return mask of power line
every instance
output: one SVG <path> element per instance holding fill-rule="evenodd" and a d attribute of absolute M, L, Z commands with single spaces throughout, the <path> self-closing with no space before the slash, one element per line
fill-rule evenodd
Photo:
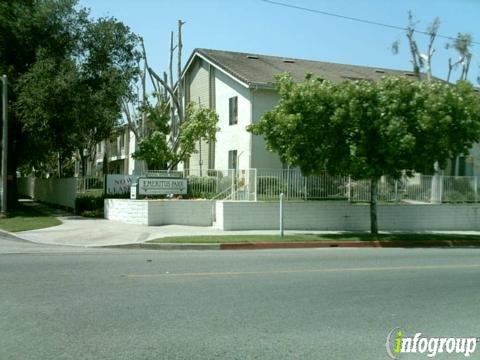
<path fill-rule="evenodd" d="M 300 6 L 285 3 L 271 0 L 260 0 L 260 1 L 274 5 L 281 6 L 285 7 L 323 15 L 340 18 L 345 20 L 349 20 L 366 24 L 384 27 L 387 28 L 405 31 L 409 30 L 405 27 L 382 23 L 365 19 L 358 18 L 329 12 Z M 445 35 L 437 34 L 437 37 L 446 39 L 451 40 L 455 40 L 455 37 Z M 428 31 L 414 30 L 418 33 L 426 35 L 430 35 Z M 472 44 L 480 45 L 480 42 L 472 41 Z"/>

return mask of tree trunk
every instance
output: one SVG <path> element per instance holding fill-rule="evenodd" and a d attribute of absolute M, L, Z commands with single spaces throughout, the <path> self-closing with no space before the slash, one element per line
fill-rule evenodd
<path fill-rule="evenodd" d="M 57 164 L 58 170 L 58 178 L 62 178 L 63 174 L 62 157 L 60 153 L 58 153 L 58 166 Z"/>
<path fill-rule="evenodd" d="M 378 186 L 378 179 L 371 179 L 370 190 L 370 214 L 371 230 L 371 234 L 378 234 L 377 208 Z"/>
<path fill-rule="evenodd" d="M 86 159 L 84 153 L 83 155 L 83 151 L 79 151 L 80 159 L 80 164 L 79 173 L 80 177 L 85 177 L 86 173 Z"/>
<path fill-rule="evenodd" d="M 109 141 L 107 140 L 104 142 L 106 143 L 105 148 L 104 156 L 103 160 L 102 169 L 103 175 L 105 175 L 109 174 L 109 166 L 108 153 Z"/>

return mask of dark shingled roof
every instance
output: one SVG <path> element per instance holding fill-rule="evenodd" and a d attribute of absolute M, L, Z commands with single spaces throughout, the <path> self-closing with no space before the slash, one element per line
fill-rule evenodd
<path fill-rule="evenodd" d="M 414 74 L 410 71 L 406 71 L 341 64 L 308 60 L 288 58 L 264 55 L 207 49 L 195 49 L 194 53 L 199 53 L 214 64 L 250 86 L 270 87 L 274 87 L 275 81 L 274 75 L 287 72 L 290 73 L 295 81 L 300 82 L 304 80 L 307 73 L 311 73 L 316 77 L 331 81 L 336 83 L 347 80 L 380 80 L 382 76 L 390 75 L 414 77 Z"/>

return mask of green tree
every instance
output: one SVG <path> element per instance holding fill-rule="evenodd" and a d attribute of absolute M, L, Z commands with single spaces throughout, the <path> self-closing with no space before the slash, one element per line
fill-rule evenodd
<path fill-rule="evenodd" d="M 216 140 L 217 125 L 219 118 L 214 110 L 191 103 L 186 107 L 186 119 L 180 126 L 179 146 L 175 149 L 168 145 L 168 137 L 170 134 L 170 127 L 167 125 L 170 120 L 170 109 L 166 103 L 159 102 L 155 107 L 149 105 L 142 111 L 148 114 L 149 123 L 154 125 L 155 129 L 151 135 L 141 140 L 139 144 L 139 148 L 133 155 L 134 159 L 143 160 L 146 162 L 149 169 L 173 169 L 180 162 L 188 158 L 196 151 L 195 146 L 199 141 L 205 140 L 211 142 Z"/>
<path fill-rule="evenodd" d="M 172 159 L 172 153 L 168 146 L 166 138 L 166 134 L 162 132 L 157 130 L 155 131 L 149 136 L 141 140 L 139 144 L 138 150 L 133 153 L 133 158 L 137 160 L 145 160 L 148 170 L 157 170 L 166 169 L 169 163 Z"/>
<path fill-rule="evenodd" d="M 131 79 L 135 76 L 137 54 L 135 49 L 137 38 L 122 24 L 112 19 L 100 19 L 96 21 L 85 21 L 74 36 L 78 39 L 76 46 L 63 57 L 53 57 L 40 49 L 37 53 L 37 60 L 18 80 L 18 97 L 15 106 L 21 124 L 23 137 L 28 145 L 28 153 L 23 154 L 23 160 L 29 162 L 33 167 L 38 167 L 50 153 L 57 153 L 61 163 L 70 159 L 76 150 L 85 164 L 85 158 L 93 156 L 95 144 L 110 136 L 118 123 L 121 111 L 121 99 L 129 95 Z M 33 157 L 28 155 L 33 147 L 36 151 Z"/>
<path fill-rule="evenodd" d="M 40 0 L 36 1 L 28 0 L 2 0 L 0 4 L 0 74 L 7 74 L 9 82 L 9 105 L 15 105 L 18 95 L 18 81 L 21 75 L 27 72 L 36 61 L 40 49 L 52 57 L 62 58 L 74 47 L 75 39 L 72 35 L 78 28 L 79 24 L 78 20 L 85 18 L 86 14 L 83 10 L 75 10 L 75 15 L 71 16 L 75 1 L 67 0 Z M 24 138 L 22 132 L 22 125 L 13 109 L 13 106 L 9 106 L 9 143 L 8 172 L 11 176 L 8 181 L 9 206 L 15 205 L 16 197 L 16 190 L 15 177 L 16 171 L 20 166 L 25 170 L 27 166 L 25 159 L 39 156 L 32 148 L 30 152 L 30 145 Z M 46 158 L 44 164 L 50 163 L 51 158 L 50 154 L 45 154 Z"/>
<path fill-rule="evenodd" d="M 379 179 L 384 175 L 399 178 L 404 172 L 408 175 L 415 171 L 433 170 L 434 163 L 444 166 L 449 158 L 469 151 L 471 146 L 480 139 L 480 107 L 478 96 L 466 81 L 454 86 L 439 82 L 430 83 L 399 78 L 385 78 L 377 83 L 365 81 L 351 81 L 335 84 L 308 76 L 304 83 L 296 84 L 289 75 L 283 75 L 278 78 L 279 103 L 274 109 L 266 113 L 257 124 L 248 127 L 253 134 L 265 136 L 268 149 L 279 154 L 283 162 L 299 167 L 305 175 L 319 173 L 325 170 L 332 175 L 349 175 L 356 179 L 365 179 L 371 181 L 371 194 L 370 209 L 372 234 L 378 232 L 376 203 Z"/>
<path fill-rule="evenodd" d="M 47 166 L 55 156 L 59 159 L 58 163 L 70 163 L 73 152 L 78 152 L 82 158 L 92 156 L 97 142 L 110 136 L 120 118 L 122 98 L 131 96 L 131 79 L 136 75 L 138 56 L 138 37 L 126 26 L 112 18 L 90 19 L 87 10 L 77 7 L 77 0 L 41 0 L 35 1 L 21 0 L 9 1 L 0 3 L 0 70 L 8 73 L 11 86 L 12 132 L 12 174 L 19 167 L 41 169 L 51 172 Z"/>

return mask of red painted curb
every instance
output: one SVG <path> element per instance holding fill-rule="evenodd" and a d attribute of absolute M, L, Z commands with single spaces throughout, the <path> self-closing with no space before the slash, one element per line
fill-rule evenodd
<path fill-rule="evenodd" d="M 220 250 L 231 250 L 254 249 L 280 249 L 303 248 L 319 248 L 342 247 L 377 247 L 380 245 L 375 243 L 359 242 L 334 242 L 321 241 L 317 242 L 298 242 L 264 243 L 220 243 Z"/>
<path fill-rule="evenodd" d="M 334 242 L 328 241 L 320 241 L 316 242 L 293 242 L 259 243 L 220 243 L 220 250 L 244 250 L 267 249 L 281 249 L 304 248 L 334 248 L 338 247 L 347 248 L 377 248 L 386 247 L 390 248 L 397 247 L 401 248 L 406 247 L 410 247 L 414 246 L 419 247 L 422 245 L 413 245 L 407 242 L 382 242 L 378 241 L 362 242 L 357 241 L 353 242 L 345 241 Z M 435 244 L 436 243 L 425 244 L 425 247 L 453 247 L 453 245 L 444 242 Z"/>

